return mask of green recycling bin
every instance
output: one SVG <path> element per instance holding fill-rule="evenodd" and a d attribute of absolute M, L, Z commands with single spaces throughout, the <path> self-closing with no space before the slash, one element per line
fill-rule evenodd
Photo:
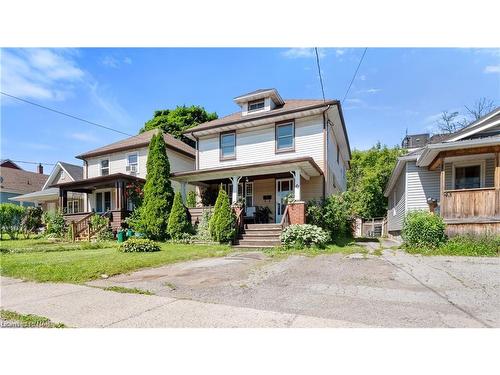
<path fill-rule="evenodd" d="M 130 238 L 134 236 L 134 232 L 133 230 L 129 228 L 128 230 L 127 228 L 126 234 L 127 238 Z"/>
<path fill-rule="evenodd" d="M 117 242 L 120 243 L 124 242 L 125 238 L 125 232 L 123 230 L 119 230 L 117 233 Z"/>

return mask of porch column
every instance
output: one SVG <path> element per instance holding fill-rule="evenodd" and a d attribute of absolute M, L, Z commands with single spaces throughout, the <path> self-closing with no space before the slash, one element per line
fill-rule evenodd
<path fill-rule="evenodd" d="M 66 212 L 67 204 L 67 191 L 60 188 L 59 191 L 59 208 L 60 212 L 64 214 Z"/>
<path fill-rule="evenodd" d="M 232 178 L 231 176 L 232 186 L 232 200 L 231 204 L 232 204 L 236 203 L 238 195 L 238 184 L 242 176 L 233 176 Z"/>
<path fill-rule="evenodd" d="M 296 170 L 291 172 L 294 178 L 294 199 L 297 201 L 301 201 L 301 173 L 300 169 L 298 169 Z"/>
<path fill-rule="evenodd" d="M 445 204 L 444 200 L 445 180 L 445 173 L 444 160 L 445 159 L 441 158 L 441 162 L 440 181 L 440 203 L 439 201 L 440 209 L 440 215 L 441 217 L 445 217 Z"/>
<path fill-rule="evenodd" d="M 182 200 L 185 204 L 186 202 L 186 182 L 181 182 L 180 185 L 181 190 L 180 193 L 181 191 Z"/>

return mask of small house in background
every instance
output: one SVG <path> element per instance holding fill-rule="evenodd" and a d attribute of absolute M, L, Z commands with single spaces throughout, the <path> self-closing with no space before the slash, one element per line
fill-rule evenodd
<path fill-rule="evenodd" d="M 33 206 L 34 204 L 30 202 L 24 202 L 12 199 L 20 195 L 33 192 L 41 189 L 49 176 L 43 174 L 43 167 L 41 164 L 37 166 L 37 172 L 26 171 L 14 162 L 9 159 L 5 159 L 0 161 L 0 203 L 13 203 L 25 206 Z"/>
<path fill-rule="evenodd" d="M 39 190 L 11 198 L 9 200 L 15 200 L 25 204 L 34 204 L 41 207 L 45 212 L 55 212 L 59 210 L 59 188 L 50 186 L 59 183 L 72 182 L 80 180 L 83 178 L 83 167 L 59 161 L 55 166 L 43 185 Z M 79 193 L 70 193 L 67 208 L 67 212 L 72 213 L 76 213 L 83 212 L 84 208 L 83 201 L 83 194 Z"/>
<path fill-rule="evenodd" d="M 387 216 L 389 234 L 399 236 L 401 232 L 405 215 L 412 210 L 430 210 L 442 216 L 447 226 L 447 235 L 493 233 L 500 234 L 500 108 L 497 108 L 461 130 L 451 134 L 434 136 L 427 139 L 426 135 L 406 136 L 402 146 L 408 146 L 409 153 L 399 158 L 388 183 L 385 194 L 389 201 Z M 412 147 L 423 143 L 426 145 L 416 148 Z"/>

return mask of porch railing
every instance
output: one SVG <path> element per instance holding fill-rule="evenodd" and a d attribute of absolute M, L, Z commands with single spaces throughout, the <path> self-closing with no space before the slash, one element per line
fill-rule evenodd
<path fill-rule="evenodd" d="M 284 229 L 290 225 L 289 209 L 288 204 L 285 208 L 280 224 L 283 230 Z"/>
<path fill-rule="evenodd" d="M 445 219 L 457 219 L 480 218 L 500 218 L 500 190 L 493 188 L 481 188 L 479 189 L 455 190 L 444 191 L 441 206 L 441 216 Z"/>
<path fill-rule="evenodd" d="M 71 222 L 72 230 L 72 240 L 74 241 L 78 235 L 85 231 L 87 229 L 89 229 L 89 238 L 90 236 L 90 219 L 94 213 L 90 213 L 77 221 L 73 221 Z"/>

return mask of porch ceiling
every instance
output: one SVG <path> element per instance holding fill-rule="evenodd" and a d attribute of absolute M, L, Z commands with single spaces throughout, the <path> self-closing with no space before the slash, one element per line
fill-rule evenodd
<path fill-rule="evenodd" d="M 262 163 L 242 164 L 219 168 L 211 168 L 185 172 L 179 172 L 171 174 L 171 178 L 176 181 L 183 182 L 204 182 L 213 180 L 229 178 L 233 176 L 251 176 L 274 175 L 299 169 L 303 177 L 307 179 L 310 177 L 318 176 L 323 174 L 322 170 L 311 157 L 302 157 Z"/>

